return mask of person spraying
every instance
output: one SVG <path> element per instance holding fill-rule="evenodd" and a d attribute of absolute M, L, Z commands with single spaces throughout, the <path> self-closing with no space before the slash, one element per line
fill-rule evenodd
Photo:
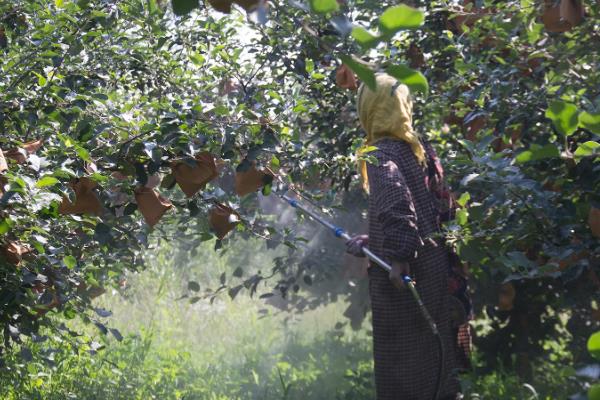
<path fill-rule="evenodd" d="M 455 335 L 451 332 L 450 315 L 451 296 L 448 291 L 452 257 L 439 235 L 441 223 L 452 209 L 451 196 L 443 192 L 443 171 L 433 148 L 417 136 L 412 126 L 412 103 L 408 87 L 387 74 L 379 73 L 376 77 L 376 89 L 372 90 L 362 83 L 358 91 L 357 106 L 360 122 L 366 134 L 366 146 L 375 146 L 376 150 L 367 154 L 376 159 L 376 163 L 361 162 L 359 166 L 365 190 L 369 193 L 368 219 L 369 223 L 369 235 L 357 235 L 347 242 L 347 251 L 356 256 L 364 256 L 363 246 L 376 254 L 392 267 L 390 271 L 370 265 L 368 273 L 372 313 L 375 377 L 377 400 L 429 400 L 435 397 L 446 400 L 459 398 L 459 383 L 453 372 L 457 366 Z M 442 356 L 427 321 L 423 318 L 413 297 L 405 287 L 404 276 L 411 276 L 416 283 L 423 302 L 437 326 L 445 351 Z"/>

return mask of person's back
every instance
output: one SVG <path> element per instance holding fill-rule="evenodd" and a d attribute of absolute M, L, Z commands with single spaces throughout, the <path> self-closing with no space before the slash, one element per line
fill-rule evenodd
<path fill-rule="evenodd" d="M 445 377 L 454 366 L 451 350 L 453 346 L 449 323 L 447 282 L 448 254 L 444 246 L 430 237 L 437 231 L 437 212 L 425 180 L 425 172 L 406 143 L 392 139 L 382 139 L 377 144 L 378 150 L 372 153 L 379 165 L 369 164 L 367 168 L 370 187 L 369 210 L 369 248 L 376 254 L 382 255 L 387 262 L 401 261 L 410 264 L 410 273 L 417 283 L 418 290 L 427 308 L 436 322 L 443 337 L 446 350 Z M 440 359 L 437 344 L 428 324 L 419 313 L 415 301 L 406 290 L 400 291 L 391 282 L 386 271 L 373 265 L 369 270 L 373 323 L 375 374 L 378 400 L 389 399 L 431 399 L 435 390 Z M 443 383 L 442 396 L 452 395 L 458 391 L 457 384 L 448 379 Z"/>
<path fill-rule="evenodd" d="M 404 177 L 404 182 L 412 199 L 412 203 L 415 208 L 419 238 L 426 238 L 438 231 L 438 210 L 433 201 L 433 196 L 426 184 L 426 173 L 423 166 L 418 163 L 409 145 L 403 141 L 392 139 L 383 139 L 377 142 L 377 150 L 369 153 L 376 158 L 380 164 L 390 162 L 394 163 L 393 168 L 397 168 L 400 176 Z M 378 193 L 371 189 L 370 194 L 370 204 L 389 202 L 392 203 L 396 198 L 381 199 L 379 198 L 389 192 Z M 388 181 L 374 183 L 373 178 L 369 177 L 370 185 L 380 185 L 397 184 L 397 182 L 389 183 L 394 174 L 391 170 L 387 176 L 377 176 Z M 370 236 L 370 246 L 372 250 L 380 247 L 380 238 Z M 379 222 L 373 219 L 374 213 L 371 213 L 370 223 L 372 229 L 378 226 Z"/>
<path fill-rule="evenodd" d="M 454 346 L 449 320 L 449 300 L 448 285 L 449 253 L 443 242 L 432 237 L 439 231 L 440 211 L 428 181 L 428 153 L 412 127 L 412 103 L 407 87 L 386 74 L 377 74 L 376 79 L 377 86 L 374 91 L 364 85 L 359 89 L 358 108 L 361 124 L 367 134 L 366 146 L 377 147 L 368 155 L 378 160 L 374 163 L 362 162 L 361 170 L 364 186 L 369 194 L 369 237 L 357 237 L 349 242 L 349 249 L 355 249 L 368 243 L 369 249 L 391 265 L 391 273 L 373 264 L 369 269 L 369 283 L 372 313 L 376 389 L 378 400 L 431 400 L 436 393 L 441 361 L 437 340 L 426 321 L 420 313 L 415 300 L 404 286 L 402 277 L 405 273 L 414 279 L 423 302 L 436 323 L 445 347 L 439 399 L 455 399 L 459 391 L 458 380 L 450 374 L 455 364 Z"/>

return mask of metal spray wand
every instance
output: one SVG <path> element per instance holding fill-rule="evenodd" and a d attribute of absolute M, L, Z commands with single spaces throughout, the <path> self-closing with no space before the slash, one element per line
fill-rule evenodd
<path fill-rule="evenodd" d="M 343 228 L 336 226 L 323 218 L 311 210 L 305 207 L 296 200 L 284 194 L 280 196 L 293 207 L 298 209 L 310 216 L 318 222 L 332 230 L 336 237 L 346 240 L 346 241 L 351 239 L 351 237 Z M 408 288 L 416 302 L 422 315 L 429 325 L 435 336 L 439 335 L 439 331 L 435 322 L 427 310 L 415 286 L 415 284 L 411 277 L 407 275 L 403 275 L 403 281 Z M 388 272 L 392 271 L 392 267 L 378 256 L 372 252 L 366 247 L 361 247 L 366 256 Z"/>

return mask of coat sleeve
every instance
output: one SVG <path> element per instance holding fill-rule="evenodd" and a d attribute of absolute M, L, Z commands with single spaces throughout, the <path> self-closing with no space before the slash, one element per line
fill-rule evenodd
<path fill-rule="evenodd" d="M 376 152 L 375 156 L 379 162 L 378 165 L 368 164 L 367 169 L 370 195 L 373 202 L 372 212 L 376 212 L 376 219 L 381 224 L 385 237 L 383 244 L 384 252 L 383 256 L 389 260 L 403 262 L 408 262 L 414 258 L 418 247 L 422 242 L 418 231 L 417 218 L 412 196 L 403 176 L 396 163 L 381 153 Z"/>
<path fill-rule="evenodd" d="M 439 223 L 444 223 L 454 219 L 456 214 L 457 204 L 455 198 L 447 185 L 446 185 L 444 177 L 444 170 L 439 158 L 434 148 L 429 143 L 425 142 L 425 150 L 427 155 L 428 165 L 428 185 L 434 196 L 436 201 L 436 205 L 438 209 Z"/>

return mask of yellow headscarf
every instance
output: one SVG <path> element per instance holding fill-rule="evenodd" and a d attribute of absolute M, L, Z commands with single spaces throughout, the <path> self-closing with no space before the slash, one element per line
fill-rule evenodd
<path fill-rule="evenodd" d="M 378 141 L 384 138 L 390 138 L 404 141 L 409 144 L 419 163 L 426 164 L 424 149 L 412 127 L 412 103 L 408 86 L 399 83 L 396 79 L 386 73 L 377 73 L 376 78 L 376 88 L 374 92 L 363 83 L 359 89 L 357 99 L 357 106 L 360 122 L 367 135 L 365 144 L 359 151 L 359 155 L 367 147 L 373 145 Z M 366 162 L 361 160 L 359 164 L 359 170 L 362 176 L 364 189 L 368 192 L 369 188 Z"/>

